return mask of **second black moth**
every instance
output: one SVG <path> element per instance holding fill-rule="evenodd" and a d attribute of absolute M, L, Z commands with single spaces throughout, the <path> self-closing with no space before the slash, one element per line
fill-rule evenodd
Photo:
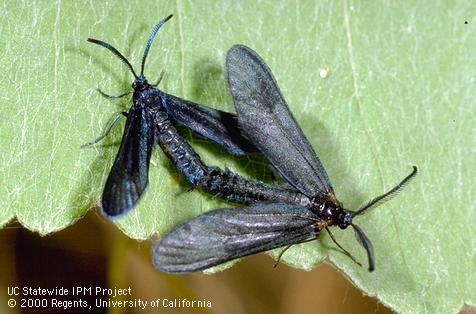
<path fill-rule="evenodd" d="M 357 240 L 367 252 L 369 272 L 375 269 L 374 251 L 371 242 L 360 227 L 353 222 L 354 219 L 392 197 L 406 185 L 417 174 L 417 168 L 413 166 L 413 171 L 389 191 L 371 200 L 355 211 L 347 210 L 337 198 L 326 171 L 289 109 L 269 68 L 261 57 L 253 50 L 243 45 L 235 45 L 228 51 L 226 65 L 229 85 L 237 115 L 240 130 L 270 162 L 288 186 L 284 187 L 247 180 L 233 174 L 219 172 L 210 178 L 212 188 L 221 195 L 245 203 L 251 203 L 249 207 L 233 208 L 223 208 L 204 213 L 175 228 L 157 242 L 153 250 L 154 265 L 160 270 L 171 273 L 185 273 L 205 269 L 236 258 L 285 246 L 281 254 L 292 245 L 316 239 L 323 230 L 327 231 L 340 250 L 354 261 L 360 265 L 350 253 L 337 243 L 329 227 L 334 226 L 344 229 L 350 226 L 354 229 Z"/>

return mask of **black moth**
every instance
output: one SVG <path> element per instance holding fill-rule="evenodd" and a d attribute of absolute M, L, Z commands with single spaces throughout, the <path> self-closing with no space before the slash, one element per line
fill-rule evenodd
<path fill-rule="evenodd" d="M 133 103 L 128 113 L 122 113 L 127 119 L 120 147 L 116 158 L 106 182 L 101 203 L 103 212 L 111 217 L 116 218 L 128 212 L 138 201 L 148 184 L 148 178 L 149 164 L 153 145 L 158 142 L 170 157 L 174 159 L 175 166 L 181 171 L 192 184 L 199 185 L 204 175 L 203 166 L 188 146 L 182 147 L 183 139 L 173 132 L 169 132 L 169 128 L 175 129 L 170 120 L 185 126 L 200 135 L 216 142 L 235 155 L 242 155 L 256 150 L 253 145 L 240 135 L 235 115 L 203 106 L 168 94 L 155 87 L 160 81 L 156 84 L 149 84 L 144 75 L 144 68 L 146 59 L 153 40 L 160 27 L 172 17 L 172 14 L 158 23 L 152 30 L 142 56 L 141 73 L 137 75 L 131 64 L 118 50 L 107 43 L 90 37 L 88 41 L 106 48 L 116 55 L 124 63 L 129 67 L 136 80 L 132 83 L 133 93 Z M 107 129 L 105 134 L 96 140 L 87 144 L 94 144 L 103 138 L 110 130 L 115 122 L 119 119 L 120 114 Z M 130 94 L 130 92 L 117 96 L 109 96 L 101 92 L 105 96 L 111 98 L 118 98 Z"/>
<path fill-rule="evenodd" d="M 253 189 L 252 182 L 230 176 L 226 173 L 221 173 L 215 178 L 220 182 L 214 185 L 222 195 L 231 194 L 232 198 L 239 199 L 239 195 L 253 195 L 257 201 L 248 207 L 218 209 L 202 214 L 175 228 L 156 243 L 153 250 L 153 260 L 155 267 L 162 271 L 172 273 L 185 273 L 205 269 L 236 258 L 280 247 L 286 247 L 282 252 L 292 245 L 316 239 L 324 228 L 341 250 L 355 261 L 353 257 L 336 242 L 328 227 L 336 225 L 345 230 L 349 225 L 354 229 L 357 240 L 367 252 L 370 272 L 376 267 L 372 244 L 362 230 L 353 223 L 353 219 L 390 198 L 403 188 L 417 173 L 417 168 L 413 166 L 413 171 L 392 189 L 368 202 L 355 211 L 346 210 L 337 199 L 330 181 L 325 170 L 310 144 L 292 115 L 283 97 L 269 68 L 257 53 L 244 45 L 235 45 L 228 51 L 226 64 L 229 85 L 237 113 L 240 130 L 272 164 L 283 180 L 293 187 L 292 191 L 285 189 L 280 190 L 287 196 L 279 195 L 273 186 L 261 185 L 259 189 Z"/>

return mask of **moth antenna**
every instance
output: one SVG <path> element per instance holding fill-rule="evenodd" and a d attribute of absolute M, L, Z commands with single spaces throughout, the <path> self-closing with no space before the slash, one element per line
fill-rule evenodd
<path fill-rule="evenodd" d="M 355 236 L 359 243 L 363 246 L 367 253 L 369 266 L 368 268 L 369 272 L 372 272 L 375 268 L 375 258 L 374 253 L 373 246 L 371 242 L 365 234 L 361 228 L 354 224 L 350 225 L 354 228 L 355 234 Z"/>
<path fill-rule="evenodd" d="M 140 76 L 144 76 L 143 75 L 145 64 L 146 59 L 151 45 L 153 40 L 156 35 L 156 34 L 163 24 L 173 17 L 173 15 L 171 14 L 157 24 L 155 26 L 152 30 L 150 34 L 149 38 L 144 51 L 141 67 L 141 71 Z"/>
<path fill-rule="evenodd" d="M 138 77 L 132 66 L 128 60 L 115 48 L 109 44 L 103 41 L 91 38 L 87 38 L 89 39 L 87 41 L 101 46 L 109 50 L 115 55 L 124 63 L 129 67 L 133 74 L 136 79 L 138 78 Z"/>
<path fill-rule="evenodd" d="M 367 210 L 373 207 L 375 207 L 390 199 L 394 196 L 409 183 L 412 178 L 417 174 L 417 167 L 413 165 L 413 171 L 400 182 L 390 190 L 383 194 L 371 200 L 362 206 L 356 211 L 351 212 L 353 217 L 360 215 Z"/>

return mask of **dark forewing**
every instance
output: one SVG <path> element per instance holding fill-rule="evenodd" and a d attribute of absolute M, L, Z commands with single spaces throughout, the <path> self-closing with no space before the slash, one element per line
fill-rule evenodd
<path fill-rule="evenodd" d="M 238 123 L 235 115 L 233 114 L 210 108 L 164 93 L 167 100 L 164 103 L 166 111 L 179 123 L 191 129 L 195 132 L 221 145 L 232 154 L 239 155 L 244 155 L 250 152 L 256 152 L 257 150 L 248 140 L 241 135 L 238 127 Z"/>
<path fill-rule="evenodd" d="M 318 236 L 318 231 L 314 225 L 319 219 L 310 211 L 300 206 L 279 203 L 271 204 L 262 203 L 243 208 L 235 208 L 217 209 L 203 214 L 177 227 L 155 244 L 153 251 L 153 259 L 155 267 L 162 271 L 172 273 L 185 273 L 205 269 L 233 259 L 283 246 L 302 242 L 307 239 Z"/>
<path fill-rule="evenodd" d="M 327 174 L 319 159 L 294 118 L 285 101 L 269 68 L 257 53 L 244 45 L 235 45 L 227 53 L 226 67 L 228 74 L 228 80 L 237 113 L 239 125 L 243 134 L 249 139 L 274 166 L 283 178 L 300 191 L 308 196 L 323 195 L 333 195 L 334 192 Z"/>
<path fill-rule="evenodd" d="M 146 188 L 148 183 L 148 177 L 149 163 L 152 149 L 155 139 L 155 129 L 153 125 L 153 120 L 145 107 L 138 105 L 134 105 L 129 111 L 123 136 L 117 156 L 111 170 L 105 186 L 102 198 L 102 209 L 108 216 L 115 217 L 124 214 L 135 205 Z"/>

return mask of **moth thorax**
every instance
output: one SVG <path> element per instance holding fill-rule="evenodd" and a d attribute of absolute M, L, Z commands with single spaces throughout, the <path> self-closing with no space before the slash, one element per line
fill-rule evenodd
<path fill-rule="evenodd" d="M 346 221 L 347 221 L 346 217 L 347 212 L 342 208 L 338 205 L 333 202 L 328 201 L 321 198 L 314 198 L 313 203 L 312 210 L 323 220 L 327 221 L 329 225 L 340 225 Z"/>

